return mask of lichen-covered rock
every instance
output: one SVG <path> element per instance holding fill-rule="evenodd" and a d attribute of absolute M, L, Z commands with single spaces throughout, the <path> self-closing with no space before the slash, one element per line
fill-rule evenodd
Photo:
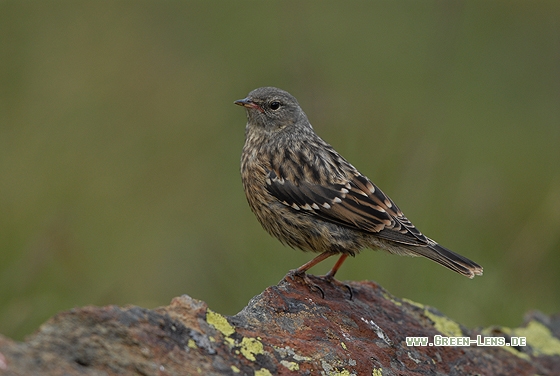
<path fill-rule="evenodd" d="M 549 317 L 536 312 L 529 315 L 523 327 L 513 329 L 496 327 L 479 330 L 469 330 L 430 307 L 395 297 L 373 282 L 330 283 L 310 275 L 311 286 L 298 278 L 287 278 L 251 300 L 240 313 L 232 317 L 223 316 L 209 309 L 206 304 L 185 295 L 174 299 L 169 306 L 150 310 L 137 307 L 85 307 L 58 314 L 47 322 L 23 344 L 0 336 L 0 375 L 258 375 L 475 375 L 560 375 L 560 315 Z M 435 338 L 464 337 L 488 343 L 500 338 L 523 337 L 527 342 L 525 346 L 417 346 L 407 345 L 406 337 L 427 337 L 431 343 Z"/>

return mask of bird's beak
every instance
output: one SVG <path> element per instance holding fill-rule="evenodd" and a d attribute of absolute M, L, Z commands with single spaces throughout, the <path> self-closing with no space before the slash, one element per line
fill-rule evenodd
<path fill-rule="evenodd" d="M 248 98 L 243 99 L 234 101 L 234 104 L 248 108 L 253 109 L 257 109 L 261 111 L 262 113 L 260 106 L 255 103 L 250 99 Z"/>

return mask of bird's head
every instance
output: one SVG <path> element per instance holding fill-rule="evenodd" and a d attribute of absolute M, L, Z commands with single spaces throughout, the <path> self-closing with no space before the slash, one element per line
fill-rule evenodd
<path fill-rule="evenodd" d="M 311 127 L 305 114 L 296 99 L 292 95 L 285 91 L 274 87 L 261 87 L 250 92 L 246 98 L 233 102 L 246 108 L 248 120 L 248 127 L 252 127 L 261 132 L 273 132 L 278 131 L 287 127 Z"/>

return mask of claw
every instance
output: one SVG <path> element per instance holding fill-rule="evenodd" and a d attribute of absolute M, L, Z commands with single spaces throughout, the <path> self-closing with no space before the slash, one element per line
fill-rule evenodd
<path fill-rule="evenodd" d="M 350 301 L 353 300 L 353 296 L 354 296 L 352 288 L 348 285 L 346 284 L 342 284 L 348 289 L 350 297 L 349 298 Z"/>
<path fill-rule="evenodd" d="M 323 289 L 313 282 L 311 280 L 307 274 L 297 269 L 293 269 L 295 270 L 290 270 L 287 276 L 291 278 L 293 280 L 295 276 L 303 280 L 304 284 L 308 286 L 311 291 L 319 291 L 323 300 L 325 297 L 325 293 Z"/>
<path fill-rule="evenodd" d="M 321 278 L 326 282 L 332 284 L 336 283 L 339 284 L 343 285 L 348 291 L 349 293 L 349 300 L 352 300 L 354 295 L 353 292 L 352 288 L 349 285 L 342 283 L 335 279 L 333 275 L 329 273 L 325 275 L 320 277 Z"/>
<path fill-rule="evenodd" d="M 314 289 L 319 291 L 321 294 L 322 299 L 325 299 L 325 293 L 323 289 L 317 285 L 313 283 L 308 279 L 307 279 L 306 283 L 307 283 L 311 291 L 315 290 Z"/>

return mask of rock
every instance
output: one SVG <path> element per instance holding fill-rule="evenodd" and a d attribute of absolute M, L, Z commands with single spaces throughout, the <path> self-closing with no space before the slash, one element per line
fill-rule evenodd
<path fill-rule="evenodd" d="M 60 313 L 44 324 L 22 344 L 0 336 L 0 375 L 333 375 L 560 375 L 560 315 L 548 316 L 535 312 L 528 315 L 523 327 L 513 329 L 497 327 L 478 330 L 470 330 L 448 318 L 433 308 L 395 297 L 373 282 L 328 282 L 310 275 L 308 285 L 300 278 L 289 277 L 255 297 L 238 315 L 226 317 L 209 309 L 205 303 L 185 295 L 175 298 L 169 306 L 151 310 L 133 306 L 84 307 Z M 466 337 L 488 343 L 502 339 L 508 343 L 513 337 L 526 337 L 526 346 L 408 346 L 405 337 L 428 337 L 430 342 L 449 337 Z"/>

